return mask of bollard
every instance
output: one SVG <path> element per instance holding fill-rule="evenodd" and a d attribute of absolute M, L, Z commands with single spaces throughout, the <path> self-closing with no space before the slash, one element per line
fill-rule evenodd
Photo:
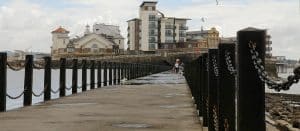
<path fill-rule="evenodd" d="M 121 68 L 121 63 L 118 63 L 118 84 L 122 83 L 121 82 L 121 71 L 122 73 Z"/>
<path fill-rule="evenodd" d="M 44 100 L 46 101 L 51 100 L 51 57 L 44 57 L 45 64 L 44 77 L 44 88 L 46 89 L 44 95 Z"/>
<path fill-rule="evenodd" d="M 112 85 L 113 81 L 113 75 L 112 77 L 113 72 L 112 74 L 113 69 L 113 65 L 112 62 L 109 62 L 108 66 L 109 64 L 109 85 Z"/>
<path fill-rule="evenodd" d="M 113 84 L 116 85 L 117 83 L 117 63 L 115 62 L 113 62 Z"/>
<path fill-rule="evenodd" d="M 238 61 L 238 80 L 237 109 L 238 113 L 237 114 L 237 126 L 239 131 L 266 131 L 265 116 L 265 87 L 264 83 L 260 80 L 258 76 L 257 71 L 254 66 L 251 56 L 249 45 L 250 42 L 256 43 L 256 50 L 259 54 L 259 57 L 263 63 L 260 63 L 264 66 L 265 51 L 266 43 L 266 30 L 261 30 L 253 28 L 248 28 L 243 30 L 242 30 L 237 33 L 238 43 L 237 51 Z"/>
<path fill-rule="evenodd" d="M 72 61 L 73 65 L 72 70 L 72 94 L 76 94 L 77 93 L 78 81 L 78 68 L 77 70 L 78 66 L 77 68 L 78 64 L 78 60 L 77 59 L 73 59 L 73 63 Z"/>
<path fill-rule="evenodd" d="M 104 62 L 103 64 L 104 68 L 103 66 L 104 70 L 103 81 L 103 85 L 106 86 L 107 86 L 107 62 Z"/>
<path fill-rule="evenodd" d="M 91 60 L 91 61 L 90 65 L 91 63 L 90 69 L 90 80 L 91 78 L 90 83 L 91 81 L 90 85 L 90 89 L 92 89 L 90 90 L 95 89 L 95 60 Z"/>
<path fill-rule="evenodd" d="M 209 101 L 209 114 L 208 119 L 209 117 L 208 130 L 211 131 L 217 131 L 218 129 L 219 123 L 218 125 L 219 113 L 219 108 L 218 104 L 219 100 L 218 96 L 219 94 L 219 78 L 218 53 L 218 49 L 209 49 L 208 57 L 209 63 L 208 61 L 209 66 L 208 70 L 209 74 L 208 80 L 209 82 L 209 95 L 208 103 Z"/>
<path fill-rule="evenodd" d="M 208 78 L 208 54 L 206 53 L 203 54 L 202 64 L 203 70 L 202 75 L 201 79 L 202 77 L 203 94 L 202 93 L 203 99 L 203 104 L 204 102 L 202 110 L 203 114 L 203 126 L 206 126 L 207 128 L 208 124 L 208 96 L 209 87 Z"/>
<path fill-rule="evenodd" d="M 23 104 L 24 106 L 28 106 L 32 104 L 32 90 L 33 74 L 33 55 L 26 55 L 25 66 L 25 71 L 24 88 L 24 99 Z"/>
<path fill-rule="evenodd" d="M 101 66 L 101 62 L 100 61 L 96 62 L 98 63 L 98 67 L 97 74 L 98 81 L 97 84 L 98 88 L 101 88 L 102 84 L 102 79 L 101 74 L 102 72 L 101 69 L 102 71 Z"/>
<path fill-rule="evenodd" d="M 86 91 L 87 89 L 87 64 L 86 60 L 82 60 L 82 92 Z"/>
<path fill-rule="evenodd" d="M 202 80 L 201 75 L 202 66 L 201 68 L 202 62 L 202 56 L 200 56 L 197 61 L 196 66 L 197 71 L 196 72 L 196 78 L 195 76 L 197 84 L 196 86 L 197 88 L 198 99 L 197 97 L 198 102 L 197 103 L 197 107 L 199 114 L 199 116 L 203 116 L 202 109 L 203 104 L 202 103 L 202 93 L 201 78 Z"/>
<path fill-rule="evenodd" d="M 64 97 L 66 94 L 65 87 L 66 89 L 66 60 L 65 58 L 61 58 L 60 61 L 60 85 L 59 83 L 60 87 L 60 97 Z"/>
<path fill-rule="evenodd" d="M 0 53 L 0 62 L 1 60 L 0 65 L 0 112 L 2 112 L 6 111 L 6 96 L 7 90 L 6 92 L 7 88 L 7 53 Z"/>
<path fill-rule="evenodd" d="M 235 131 L 236 124 L 235 123 L 236 118 L 235 111 L 235 96 L 236 86 L 235 67 L 235 43 L 220 43 L 219 46 L 219 58 L 220 74 L 219 81 L 220 85 L 219 92 L 220 92 L 219 97 L 219 112 L 220 116 L 219 123 L 219 130 L 222 131 Z M 229 64 L 231 61 L 231 65 Z"/>

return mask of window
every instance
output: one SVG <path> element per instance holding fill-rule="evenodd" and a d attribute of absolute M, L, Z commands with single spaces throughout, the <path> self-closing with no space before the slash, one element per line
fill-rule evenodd
<path fill-rule="evenodd" d="M 97 53 L 99 51 L 98 46 L 97 44 L 93 44 L 91 48 L 92 53 Z"/>
<path fill-rule="evenodd" d="M 150 44 L 149 47 L 150 50 L 154 50 L 155 48 L 155 44 Z"/>

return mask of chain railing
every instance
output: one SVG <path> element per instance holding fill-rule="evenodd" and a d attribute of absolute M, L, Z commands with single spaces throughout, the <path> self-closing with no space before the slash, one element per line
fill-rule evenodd
<path fill-rule="evenodd" d="M 288 76 L 287 81 L 276 82 L 276 81 L 269 76 L 268 75 L 266 71 L 264 66 L 262 65 L 262 61 L 259 57 L 259 53 L 256 50 L 256 43 L 255 43 L 251 41 L 247 44 L 249 45 L 249 49 L 251 54 L 251 58 L 253 62 L 253 64 L 257 72 L 258 76 L 260 80 L 267 84 L 269 89 L 273 89 L 278 92 L 282 90 L 289 90 L 290 87 L 294 84 L 299 82 L 300 76 L 300 67 L 296 68 L 294 71 L 294 75 L 292 75 Z"/>
<path fill-rule="evenodd" d="M 7 63 L 7 53 L 0 53 L 0 111 L 6 111 L 6 97 L 10 99 L 18 99 L 24 96 L 24 106 L 32 105 L 32 96 L 36 97 L 40 97 L 44 95 L 44 100 L 51 100 L 51 93 L 58 94 L 62 97 L 66 95 L 66 91 L 72 90 L 72 94 L 77 93 L 77 89 L 82 89 L 82 93 L 87 90 L 87 86 L 91 86 L 90 90 L 92 90 L 96 87 L 97 88 L 101 88 L 102 84 L 105 86 L 112 85 L 117 85 L 121 84 L 121 79 L 126 78 L 126 80 L 129 80 L 164 71 L 171 69 L 169 66 L 156 65 L 137 63 L 134 64 L 130 63 L 108 62 L 111 63 L 109 66 L 100 66 L 103 62 L 92 60 L 81 60 L 79 63 L 77 59 L 73 59 L 74 62 L 68 61 L 64 58 L 62 58 L 59 64 L 52 65 L 51 56 L 46 58 L 42 61 L 34 62 L 33 59 L 34 59 L 32 55 L 27 55 L 24 64 L 20 63 Z M 25 70 L 24 79 L 24 90 L 19 94 L 15 96 L 8 94 L 6 90 L 7 86 L 6 82 L 12 82 L 6 80 L 7 78 L 6 72 L 7 68 L 11 69 L 15 71 Z M 33 74 L 33 70 L 35 69 L 39 70 L 44 69 L 44 88 L 38 92 L 33 90 L 33 81 L 34 83 Z M 51 88 L 51 70 L 59 70 L 59 80 L 59 87 L 55 89 Z M 72 71 L 71 78 L 72 76 L 72 85 L 67 87 L 67 78 L 66 69 L 71 69 Z M 78 84 L 78 75 L 81 75 L 82 83 L 80 87 Z M 103 77 L 106 77 L 106 80 L 103 80 L 102 76 L 104 70 L 107 72 Z M 79 69 L 83 69 L 82 70 L 81 74 L 77 73 Z M 88 77 L 87 69 L 91 72 Z M 142 67 L 147 67 L 142 69 L 141 71 Z M 103 84 L 109 82 L 109 84 Z"/>
<path fill-rule="evenodd" d="M 227 50 L 225 50 L 225 58 L 224 58 L 226 62 L 225 61 L 227 68 L 227 70 L 231 73 L 229 74 L 236 75 L 237 74 L 236 70 L 233 65 L 232 63 L 234 62 L 232 62 L 233 60 L 230 55 L 232 54 Z"/>
<path fill-rule="evenodd" d="M 276 91 L 289 90 L 291 86 L 299 82 L 300 76 L 300 66 L 294 69 L 293 75 L 288 76 L 286 80 L 278 80 L 269 76 L 266 70 L 264 61 L 266 44 L 265 39 L 266 34 L 265 30 L 260 30 L 249 28 L 238 32 L 237 44 L 233 42 L 225 43 L 220 43 L 217 49 L 208 49 L 207 53 L 202 53 L 197 60 L 194 60 L 186 64 L 185 69 L 185 77 L 190 88 L 192 97 L 195 102 L 198 112 L 205 111 L 205 112 L 198 116 L 203 117 L 203 125 L 208 127 L 210 131 L 220 131 L 253 130 L 266 130 L 265 113 L 265 91 L 266 87 Z M 202 107 L 198 108 L 200 104 Z"/>

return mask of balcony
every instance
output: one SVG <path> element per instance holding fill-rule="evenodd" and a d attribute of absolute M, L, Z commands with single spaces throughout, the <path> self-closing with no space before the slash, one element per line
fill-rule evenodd
<path fill-rule="evenodd" d="M 149 25 L 149 28 L 152 29 L 157 29 L 158 27 L 158 25 L 154 24 L 156 25 L 152 24 L 154 25 Z"/>
<path fill-rule="evenodd" d="M 165 25 L 165 29 L 174 29 L 176 27 L 173 25 Z"/>
<path fill-rule="evenodd" d="M 186 34 L 184 33 L 179 33 L 179 37 L 186 37 Z"/>
<path fill-rule="evenodd" d="M 159 19 L 156 17 L 149 17 L 149 21 L 157 21 Z"/>
<path fill-rule="evenodd" d="M 165 36 L 167 37 L 170 36 L 168 37 L 173 37 L 173 33 L 165 33 Z"/>
<path fill-rule="evenodd" d="M 179 38 L 179 42 L 185 42 L 185 39 L 183 38 Z"/>
<path fill-rule="evenodd" d="M 188 27 L 186 26 L 181 26 L 180 25 L 179 30 L 188 30 Z"/>
<path fill-rule="evenodd" d="M 157 36 L 158 34 L 158 32 L 149 32 L 149 36 Z"/>
<path fill-rule="evenodd" d="M 155 39 L 149 39 L 149 41 L 147 42 L 152 43 L 157 43 L 157 40 Z"/>

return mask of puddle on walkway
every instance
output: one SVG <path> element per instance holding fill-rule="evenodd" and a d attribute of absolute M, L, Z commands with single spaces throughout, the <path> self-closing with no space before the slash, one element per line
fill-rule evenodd
<path fill-rule="evenodd" d="M 113 127 L 126 128 L 149 128 L 153 126 L 149 124 L 139 123 L 120 123 L 118 124 L 112 124 Z"/>
<path fill-rule="evenodd" d="M 167 105 L 160 106 L 158 107 L 168 109 L 179 108 L 190 107 L 190 105 L 186 104 L 184 105 Z"/>
<path fill-rule="evenodd" d="M 76 106 L 80 106 L 91 105 L 95 105 L 98 103 L 69 103 L 65 104 L 53 104 L 50 106 L 55 107 L 61 107 L 59 108 L 65 107 Z"/>
<path fill-rule="evenodd" d="M 180 93 L 169 93 L 163 96 L 166 98 L 170 98 L 178 96 L 186 96 L 186 94 Z"/>

